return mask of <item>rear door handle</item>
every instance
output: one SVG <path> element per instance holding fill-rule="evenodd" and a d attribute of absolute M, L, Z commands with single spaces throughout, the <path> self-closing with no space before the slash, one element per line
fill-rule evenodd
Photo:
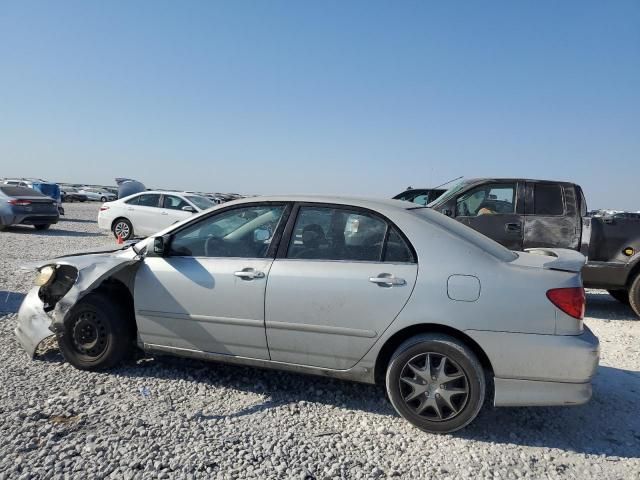
<path fill-rule="evenodd" d="M 244 280 L 260 279 L 265 277 L 264 272 L 254 270 L 253 268 L 246 268 L 242 270 L 234 272 L 234 275 Z"/>
<path fill-rule="evenodd" d="M 369 281 L 378 285 L 379 286 L 384 287 L 401 286 L 406 284 L 406 280 L 402 278 L 395 277 L 390 274 L 383 273 L 375 277 L 370 277 Z"/>
<path fill-rule="evenodd" d="M 520 232 L 522 228 L 522 225 L 519 223 L 507 223 L 505 226 L 505 230 L 508 232 Z"/>

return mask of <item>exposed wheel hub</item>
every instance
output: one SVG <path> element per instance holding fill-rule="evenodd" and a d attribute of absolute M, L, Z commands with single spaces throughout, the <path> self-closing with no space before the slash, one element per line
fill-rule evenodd
<path fill-rule="evenodd" d="M 81 312 L 78 316 L 73 327 L 72 335 L 74 347 L 81 353 L 94 357 L 99 356 L 106 348 L 107 331 L 106 327 L 100 318 L 93 312 Z"/>

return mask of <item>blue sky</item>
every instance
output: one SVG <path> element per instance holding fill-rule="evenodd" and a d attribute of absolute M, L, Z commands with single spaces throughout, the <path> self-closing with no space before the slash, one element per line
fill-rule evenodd
<path fill-rule="evenodd" d="M 457 176 L 520 176 L 568 180 L 583 184 L 590 206 L 640 210 L 640 1 L 550 1 L 506 2 L 234 1 L 221 2 L 99 1 L 5 1 L 0 4 L 0 176 L 38 176 L 60 181 L 110 184 L 115 176 L 132 176 L 149 186 L 249 193 L 316 193 L 391 196 L 409 186 L 432 186 Z"/>

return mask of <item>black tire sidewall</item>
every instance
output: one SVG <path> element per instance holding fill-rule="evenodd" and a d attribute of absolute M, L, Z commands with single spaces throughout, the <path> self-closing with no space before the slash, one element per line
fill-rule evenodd
<path fill-rule="evenodd" d="M 633 281 L 629 290 L 629 304 L 632 309 L 637 316 L 640 317 L 640 273 L 638 273 Z"/>
<path fill-rule="evenodd" d="M 400 346 L 392 358 L 387 369 L 386 382 L 387 394 L 393 406 L 400 415 L 421 430 L 433 433 L 449 433 L 465 427 L 477 416 L 484 402 L 486 389 L 484 371 L 475 354 L 463 344 L 452 337 L 426 335 L 415 338 L 415 342 L 406 342 Z M 462 412 L 452 419 L 440 422 L 433 422 L 417 415 L 407 406 L 402 398 L 399 383 L 400 374 L 408 361 L 415 356 L 427 352 L 431 352 L 445 355 L 457 363 L 467 376 L 470 391 L 468 400 Z"/>
<path fill-rule="evenodd" d="M 113 302 L 105 295 L 98 293 L 88 295 L 77 303 L 71 310 L 66 318 L 63 333 L 57 335 L 59 346 L 65 360 L 77 368 L 84 370 L 101 370 L 111 368 L 128 356 L 133 349 L 133 330 L 130 315 L 125 309 Z M 104 351 L 97 357 L 90 357 L 78 351 L 75 347 L 73 341 L 73 327 L 77 316 L 86 311 L 91 311 L 101 316 L 103 322 L 108 322 L 110 332 L 107 335 L 107 345 Z"/>

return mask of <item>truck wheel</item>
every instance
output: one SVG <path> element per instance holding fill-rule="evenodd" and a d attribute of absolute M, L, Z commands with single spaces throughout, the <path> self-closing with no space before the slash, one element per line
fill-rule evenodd
<path fill-rule="evenodd" d="M 421 334 L 409 339 L 399 346 L 390 361 L 386 375 L 386 389 L 392 404 L 399 414 L 419 429 L 432 433 L 449 433 L 465 427 L 477 416 L 484 402 L 486 386 L 483 368 L 476 355 L 463 343 L 452 337 L 441 334 Z"/>
<path fill-rule="evenodd" d="M 629 305 L 630 300 L 629 299 L 629 292 L 626 290 L 608 290 L 608 293 L 614 298 L 620 302 L 626 305 Z"/>
<path fill-rule="evenodd" d="M 92 293 L 83 298 L 73 307 L 65 324 L 63 333 L 57 335 L 60 348 L 64 358 L 75 367 L 82 370 L 102 370 L 111 368 L 126 358 L 133 350 L 133 341 L 134 337 L 133 324 L 130 313 L 121 304 L 114 302 L 112 298 L 100 293 Z"/>
<path fill-rule="evenodd" d="M 636 315 L 640 317 L 640 274 L 637 274 L 630 287 L 629 292 L 629 304 L 636 314 Z"/>

